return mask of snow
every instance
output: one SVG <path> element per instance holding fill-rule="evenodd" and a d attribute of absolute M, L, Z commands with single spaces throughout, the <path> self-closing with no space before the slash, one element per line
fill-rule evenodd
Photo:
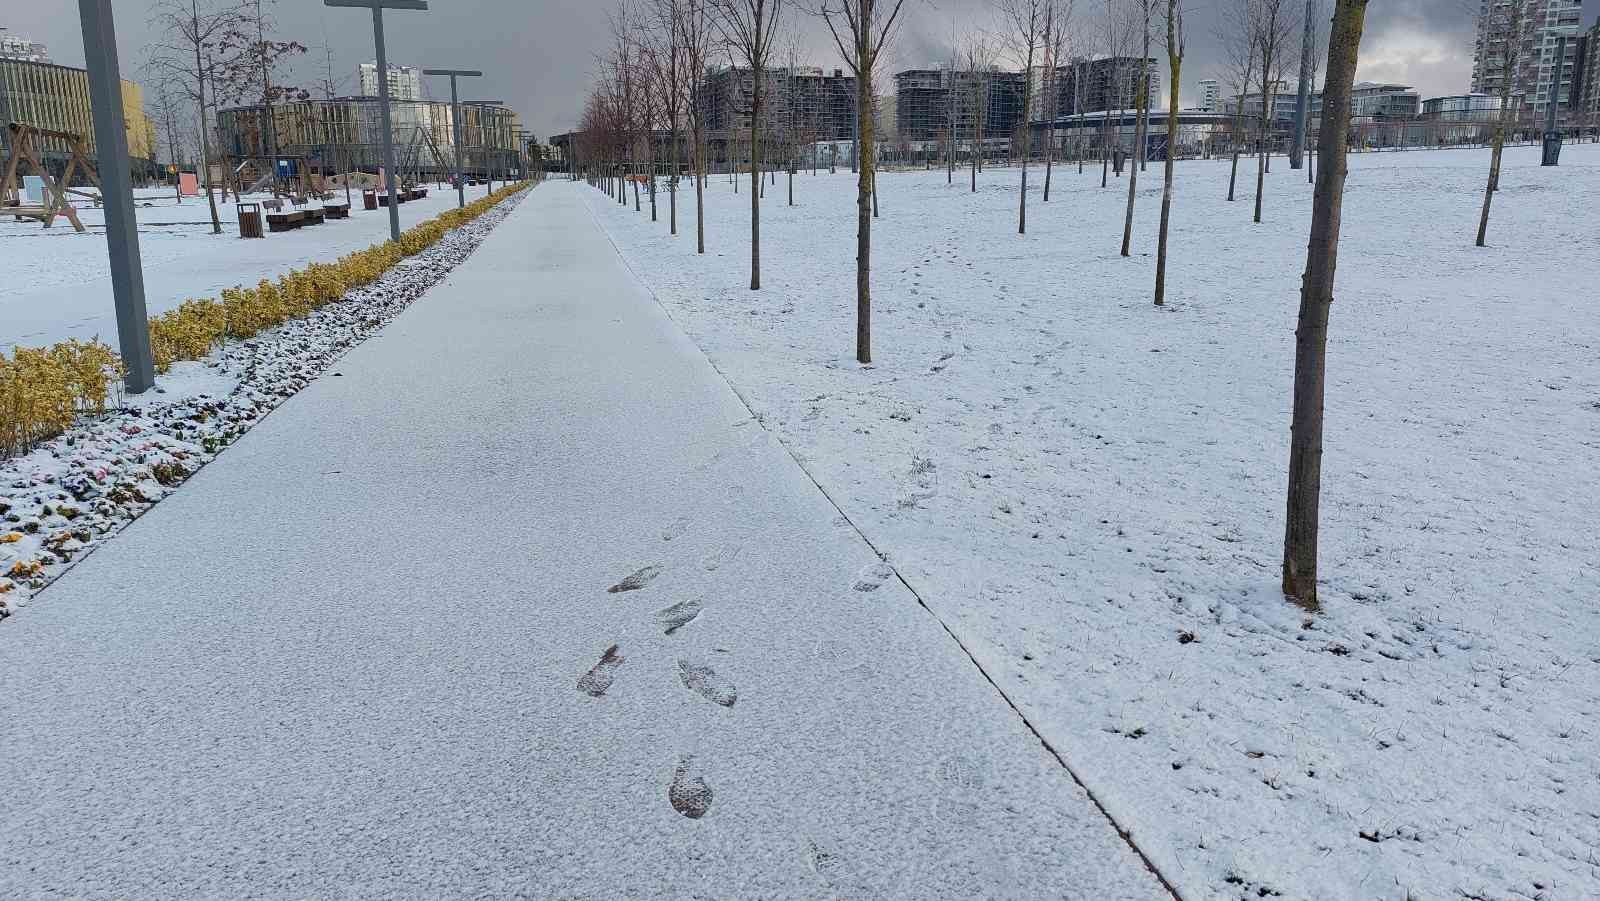
<path fill-rule="evenodd" d="M 389 239 L 388 209 L 363 210 L 360 193 L 355 191 L 350 218 L 285 232 L 269 233 L 261 240 L 239 240 L 236 203 L 218 204 L 223 234 L 211 235 L 209 208 L 204 195 L 175 202 L 173 192 L 142 189 L 135 194 L 148 314 L 154 316 L 175 308 L 187 299 L 218 296 L 221 290 L 277 277 L 311 262 L 325 262 Z M 76 201 L 86 233 L 76 233 L 65 219 L 58 218 L 49 230 L 38 222 L 0 215 L 0 352 L 17 346 L 40 347 L 70 338 L 86 340 L 96 337 L 115 348 L 118 340 L 105 241 L 104 210 L 81 198 Z M 428 197 L 399 206 L 401 228 L 406 229 L 457 205 L 457 193 L 446 185 L 431 185 Z M 468 202 L 486 195 L 486 185 L 466 188 Z M 264 201 L 268 196 L 246 195 L 247 201 Z M 344 203 L 341 190 L 330 203 Z"/>
<path fill-rule="evenodd" d="M 439 284 L 288 401 L 0 629 L 7 686 L 0 694 L 0 744 L 9 756 L 0 805 L 0 895 L 89 897 L 1160 898 L 1160 887 L 1076 785 L 876 556 L 630 276 L 572 185 L 541 185 Z M 668 635 L 663 619 L 681 617 L 692 600 L 700 612 Z"/>
<path fill-rule="evenodd" d="M 1489 154 L 1475 149 L 1352 156 L 1330 338 L 1321 553 L 1325 615 L 1304 618 L 1278 594 L 1294 329 L 1312 193 L 1303 176 L 1275 159 L 1260 226 L 1250 223 L 1255 161 L 1241 160 L 1239 201 L 1226 203 L 1227 161 L 1179 162 L 1166 310 L 1150 305 L 1161 167 L 1141 173 L 1133 257 L 1118 257 L 1126 183 L 1058 165 L 1048 205 L 1035 167 L 1026 237 L 1016 235 L 1016 169 L 990 169 L 969 194 L 966 171 L 883 173 L 874 233 L 874 366 L 854 363 L 854 176 L 796 175 L 797 208 L 786 208 L 783 176 L 762 202 L 762 291 L 749 291 L 749 183 L 708 180 L 707 257 L 694 255 L 693 190 L 681 193 L 679 238 L 648 217 L 577 185 L 633 268 L 759 417 L 967 647 L 1185 897 L 1580 898 L 1600 896 L 1600 648 L 1600 529 L 1600 334 L 1595 327 L 1600 146 L 1566 146 L 1559 169 L 1540 168 L 1537 147 L 1509 148 L 1485 249 L 1472 246 Z"/>
<path fill-rule="evenodd" d="M 292 320 L 247 341 L 231 343 L 202 361 L 178 361 L 145 394 L 114 398 L 116 409 L 104 416 L 83 416 L 73 429 L 22 456 L 0 461 L 0 620 L 9 617 L 86 556 L 173 491 L 275 407 L 300 390 L 357 344 L 369 338 L 469 255 L 521 196 L 507 200 L 473 222 L 447 233 L 437 244 L 397 265 L 375 283 L 353 291 L 302 319 Z"/>

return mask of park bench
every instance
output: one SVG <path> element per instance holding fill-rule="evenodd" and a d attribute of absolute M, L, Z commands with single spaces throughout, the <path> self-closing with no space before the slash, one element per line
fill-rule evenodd
<path fill-rule="evenodd" d="M 276 199 L 272 199 L 262 202 L 263 207 L 272 212 L 281 212 L 283 205 L 281 200 Z"/>
<path fill-rule="evenodd" d="M 323 212 L 326 218 L 333 219 L 341 219 L 348 218 L 350 213 L 350 206 L 347 202 L 343 204 L 325 204 L 323 207 Z"/>
<path fill-rule="evenodd" d="M 269 230 L 273 232 L 280 232 L 300 228 L 304 223 L 306 215 L 304 211 L 271 213 L 267 217 Z"/>
<path fill-rule="evenodd" d="M 303 216 L 302 225 L 317 225 L 324 224 L 325 220 L 325 213 L 323 209 L 319 208 L 310 208 L 301 211 Z"/>

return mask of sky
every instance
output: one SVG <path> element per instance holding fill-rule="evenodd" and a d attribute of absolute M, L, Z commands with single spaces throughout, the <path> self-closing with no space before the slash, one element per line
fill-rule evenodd
<path fill-rule="evenodd" d="M 484 78 L 463 80 L 463 99 L 503 100 L 521 114 L 523 126 L 542 138 L 574 127 L 598 57 L 609 45 L 608 14 L 615 6 L 602 0 L 435 0 L 427 12 L 391 11 L 385 14 L 388 55 L 392 64 L 484 70 Z M 1387 0 L 1370 5 L 1358 79 L 1411 84 L 1425 97 L 1466 92 L 1470 85 L 1475 0 Z M 319 0 L 266 0 L 278 22 L 278 38 L 296 40 L 312 48 L 296 69 L 302 85 L 322 77 L 324 41 L 333 53 L 335 74 L 345 92 L 355 91 L 355 65 L 373 58 L 371 15 L 361 10 L 325 8 Z M 993 0 L 907 0 L 904 23 L 881 72 L 936 65 L 950 56 L 951 34 L 998 27 Z M 82 42 L 75 5 L 57 2 L 8 4 L 0 14 L 0 27 L 47 44 L 56 63 L 82 65 Z M 1222 75 L 1216 21 L 1227 0 L 1185 0 L 1188 46 L 1181 82 L 1184 105 L 1197 102 L 1197 80 Z M 138 68 L 160 35 L 151 22 L 154 0 L 116 0 L 114 4 L 123 75 L 143 82 Z M 830 68 L 839 65 L 838 54 L 818 21 L 790 0 L 785 16 L 791 32 L 808 50 L 809 64 Z M 1074 19 L 1088 34 L 1102 13 L 1104 0 L 1076 0 Z M 446 79 L 425 79 L 433 97 L 449 97 Z M 1590 0 L 1584 24 L 1594 23 L 1600 0 Z M 1316 0 L 1330 11 L 1332 0 Z"/>

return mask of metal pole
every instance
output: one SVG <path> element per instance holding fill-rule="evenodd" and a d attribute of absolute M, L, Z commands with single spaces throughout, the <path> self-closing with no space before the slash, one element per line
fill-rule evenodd
<path fill-rule="evenodd" d="M 400 237 L 394 151 L 392 135 L 392 117 L 387 76 L 386 51 L 382 18 L 382 7 L 375 5 L 372 9 L 378 77 L 386 184 L 391 235 L 391 240 L 398 241 Z"/>
<path fill-rule="evenodd" d="M 457 76 L 453 74 L 450 77 L 451 86 L 453 125 L 453 139 L 455 147 L 456 177 L 456 184 L 458 191 L 458 208 L 464 208 L 465 185 L 462 146 L 461 112 L 457 87 Z"/>
<path fill-rule="evenodd" d="M 1560 101 L 1560 90 L 1565 61 L 1566 35 L 1561 35 L 1556 46 L 1556 56 L 1549 96 L 1547 102 L 1541 166 L 1558 166 L 1562 143 L 1561 133 L 1556 129 L 1557 111 Z"/>
<path fill-rule="evenodd" d="M 1294 132 L 1291 143 L 1290 161 L 1291 169 L 1296 170 L 1302 168 L 1303 158 L 1308 132 L 1310 101 L 1310 83 L 1312 79 L 1311 62 L 1313 51 L 1313 30 L 1314 0 L 1307 0 L 1305 13 L 1299 85 L 1296 110 Z"/>
<path fill-rule="evenodd" d="M 111 0 L 79 0 L 81 22 L 106 226 L 107 243 L 125 385 L 129 393 L 138 394 L 148 390 L 154 383 L 154 366 L 150 345 L 142 270 L 132 192 L 119 67 Z"/>

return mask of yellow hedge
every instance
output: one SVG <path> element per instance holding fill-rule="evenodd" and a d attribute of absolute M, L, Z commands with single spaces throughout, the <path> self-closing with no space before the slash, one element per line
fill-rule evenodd
<path fill-rule="evenodd" d="M 302 270 L 292 270 L 274 282 L 263 280 L 254 288 L 237 287 L 223 290 L 220 299 L 193 299 L 149 321 L 151 347 L 157 371 L 165 374 L 176 361 L 201 359 L 228 339 L 245 340 L 294 318 L 302 317 L 343 296 L 349 289 L 370 284 L 405 257 L 418 254 L 437 243 L 447 232 L 476 218 L 526 185 L 514 183 L 460 209 L 447 211 L 402 233 L 399 242 L 387 241 L 328 264 L 312 263 Z M 104 412 L 114 384 L 124 373 L 119 359 L 110 347 L 97 341 L 70 340 L 44 349 L 17 348 L 9 358 L 0 352 L 0 453 L 14 456 L 68 429 L 78 414 Z"/>

